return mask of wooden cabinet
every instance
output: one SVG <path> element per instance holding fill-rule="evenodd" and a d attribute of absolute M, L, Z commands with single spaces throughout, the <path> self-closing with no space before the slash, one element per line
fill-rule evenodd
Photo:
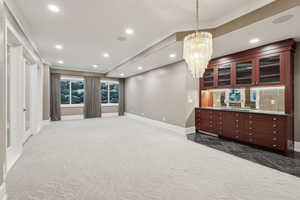
<path fill-rule="evenodd" d="M 213 110 L 211 112 L 204 109 L 197 110 L 196 115 L 196 127 L 198 131 L 203 131 L 217 134 L 229 138 L 274 149 L 279 150 L 286 153 L 294 151 L 294 65 L 294 57 L 296 46 L 296 42 L 292 39 L 277 42 L 241 52 L 225 56 L 211 60 L 207 69 L 200 81 L 200 94 L 204 94 L 201 90 L 223 88 L 234 88 L 258 86 L 267 86 L 272 85 L 285 87 L 284 94 L 285 112 L 287 116 L 261 114 L 241 113 Z M 212 100 L 205 104 L 200 97 L 200 105 L 205 106 L 212 106 Z"/>
<path fill-rule="evenodd" d="M 208 89 L 210 88 L 214 88 L 215 86 L 215 68 L 208 68 L 210 69 L 206 69 L 205 73 L 203 74 L 202 83 L 202 88 Z"/>
<path fill-rule="evenodd" d="M 201 89 L 203 90 L 213 88 L 235 88 L 249 86 L 281 85 L 285 85 L 285 80 L 288 80 L 289 72 L 291 72 L 292 65 L 291 58 L 295 48 L 295 44 L 294 40 L 291 39 L 279 42 L 238 53 L 211 60 L 209 65 L 205 72 L 201 81 Z"/>
<path fill-rule="evenodd" d="M 269 55 L 258 59 L 257 74 L 257 85 L 272 85 L 281 84 L 285 81 L 283 81 L 284 71 L 284 63 L 281 61 L 285 58 L 279 54 L 277 55 Z"/>
<path fill-rule="evenodd" d="M 235 63 L 234 72 L 234 86 L 237 87 L 254 86 L 256 82 L 255 65 L 255 61 L 254 59 L 250 60 L 252 59 L 248 60 L 246 60 L 237 62 Z"/>
<path fill-rule="evenodd" d="M 288 146 L 289 139 L 287 134 L 288 128 L 288 116 L 261 114 L 246 113 L 240 112 L 222 111 L 205 109 L 198 108 L 196 111 L 196 130 L 199 132 L 203 131 L 239 141 L 257 145 L 268 148 L 284 152 L 289 152 L 290 150 Z"/>
<path fill-rule="evenodd" d="M 215 71 L 217 71 L 217 87 L 219 88 L 230 87 L 232 84 L 232 65 L 230 64 L 226 64 L 222 65 L 219 65 Z"/>

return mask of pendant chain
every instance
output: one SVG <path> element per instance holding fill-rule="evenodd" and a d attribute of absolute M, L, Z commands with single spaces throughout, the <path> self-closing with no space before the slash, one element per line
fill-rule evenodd
<path fill-rule="evenodd" d="M 199 29 L 199 0 L 196 0 L 196 24 L 197 22 L 196 33 Z"/>

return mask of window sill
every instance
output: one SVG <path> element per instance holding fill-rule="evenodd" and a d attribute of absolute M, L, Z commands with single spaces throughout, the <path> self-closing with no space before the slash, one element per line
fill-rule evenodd
<path fill-rule="evenodd" d="M 101 104 L 102 107 L 106 107 L 115 106 L 119 106 L 119 104 Z"/>
<path fill-rule="evenodd" d="M 64 108 L 72 107 L 70 108 L 75 107 L 84 107 L 84 104 L 61 104 L 61 107 L 66 107 Z"/>

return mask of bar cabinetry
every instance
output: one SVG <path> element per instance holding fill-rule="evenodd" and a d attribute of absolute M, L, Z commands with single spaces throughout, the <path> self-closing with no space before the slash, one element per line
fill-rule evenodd
<path fill-rule="evenodd" d="M 196 126 L 197 132 L 206 132 L 216 134 L 220 136 L 277 150 L 285 153 L 294 152 L 294 57 L 296 46 L 294 39 L 289 39 L 281 41 L 218 58 L 211 60 L 206 71 L 200 81 L 200 108 L 196 108 Z M 266 90 L 282 87 L 282 94 L 278 89 L 277 97 Z M 265 92 L 261 92 L 263 87 Z M 241 94 L 237 99 L 237 94 Z M 239 110 L 235 108 L 243 108 Z M 279 109 L 281 114 L 277 112 Z M 214 91 L 213 95 L 211 91 Z"/>
<path fill-rule="evenodd" d="M 288 116 L 284 115 L 260 114 L 252 113 L 248 113 L 232 111 L 222 111 L 211 109 L 206 109 L 196 108 L 196 119 L 198 119 L 196 125 L 196 130 L 200 132 L 206 132 L 216 134 L 221 136 L 239 141 L 253 144 L 277 150 L 284 152 L 290 152 L 290 147 L 289 142 L 290 138 L 288 134 L 286 134 L 288 131 L 287 123 L 288 125 Z"/>

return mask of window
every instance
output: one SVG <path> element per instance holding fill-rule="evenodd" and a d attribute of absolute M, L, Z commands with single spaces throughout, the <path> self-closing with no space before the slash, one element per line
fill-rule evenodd
<path fill-rule="evenodd" d="M 74 79 L 74 80 L 67 79 L 63 79 L 60 81 L 61 93 L 61 104 L 64 105 L 79 105 L 84 103 L 84 81 L 82 80 L 78 80 Z"/>
<path fill-rule="evenodd" d="M 119 102 L 119 83 L 115 82 L 101 81 L 101 103 L 105 105 L 114 104 L 118 104 Z"/>

